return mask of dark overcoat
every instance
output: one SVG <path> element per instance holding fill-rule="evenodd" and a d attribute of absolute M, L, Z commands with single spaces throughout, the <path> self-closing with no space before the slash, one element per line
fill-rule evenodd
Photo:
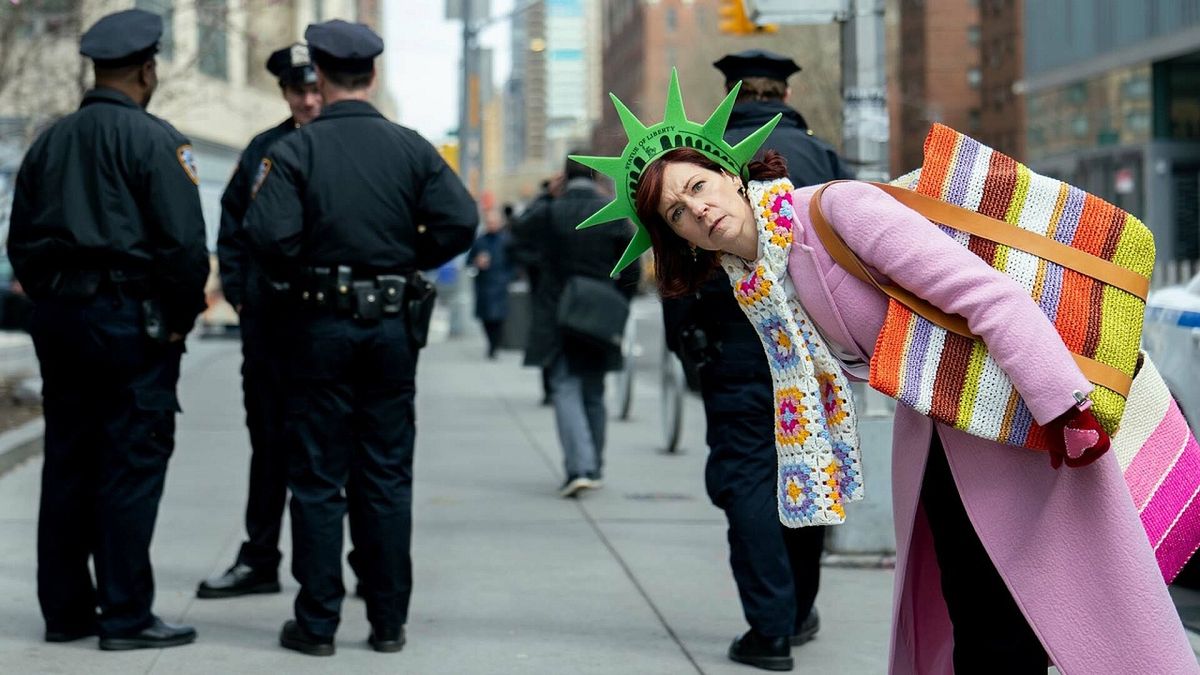
<path fill-rule="evenodd" d="M 497 232 L 488 232 L 477 237 L 467 258 L 469 264 L 476 267 L 477 273 L 474 280 L 475 290 L 475 315 L 479 320 L 489 322 L 506 320 L 509 311 L 508 294 L 508 285 L 512 277 L 512 267 L 508 251 L 510 234 L 502 230 Z M 486 269 L 479 269 L 476 263 L 479 254 L 487 254 L 490 261 Z"/>
<path fill-rule="evenodd" d="M 539 201 L 514 223 L 514 250 L 522 259 L 537 260 L 539 279 L 533 291 L 530 332 L 526 347 L 525 365 L 547 367 L 562 354 L 573 372 L 619 369 L 621 361 L 620 353 L 596 348 L 564 338 L 556 323 L 558 303 L 568 279 L 577 275 L 606 279 L 626 247 L 633 233 L 632 225 L 625 220 L 576 231 L 576 226 L 609 202 L 611 198 L 602 194 L 593 180 L 576 177 L 568 182 L 562 194 L 554 199 Z M 614 283 L 628 296 L 632 296 L 639 274 L 637 263 L 626 268 Z"/>

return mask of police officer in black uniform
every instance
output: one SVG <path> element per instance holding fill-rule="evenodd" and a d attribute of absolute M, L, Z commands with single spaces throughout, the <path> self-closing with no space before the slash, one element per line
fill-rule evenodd
<path fill-rule="evenodd" d="M 292 115 L 282 123 L 255 136 L 243 152 L 234 173 L 222 197 L 222 213 L 217 250 L 225 299 L 238 310 L 243 350 L 243 381 L 244 403 L 252 451 L 245 521 L 247 536 L 233 565 L 219 576 L 201 582 L 196 593 L 198 598 L 220 598 L 279 591 L 278 570 L 282 557 L 278 547 L 287 492 L 287 451 L 283 432 L 285 387 L 279 346 L 288 338 L 278 330 L 287 323 L 280 306 L 264 297 L 267 281 L 257 270 L 246 251 L 242 236 L 242 222 L 252 197 L 251 192 L 267 149 L 276 141 L 315 119 L 320 113 L 322 101 L 316 85 L 316 77 L 307 46 L 299 43 L 272 52 L 265 66 L 276 78 Z"/>
<path fill-rule="evenodd" d="M 776 503 L 777 459 L 774 434 L 773 389 L 768 363 L 757 333 L 737 305 L 723 271 L 718 271 L 694 297 L 663 301 L 668 344 L 692 369 L 697 367 L 707 421 L 707 441 L 710 453 L 706 469 L 706 486 L 713 503 L 725 511 L 729 525 L 730 561 L 745 616 L 752 629 L 732 643 L 728 654 L 733 660 L 769 669 L 792 669 L 791 646 L 808 642 L 820 628 L 814 602 L 817 592 L 825 527 L 789 529 L 779 523 Z M 831 148 L 814 136 L 800 113 L 783 103 L 788 93 L 787 78 L 801 69 L 792 59 L 759 49 L 725 56 L 714 64 L 725 75 L 727 92 L 741 79 L 742 86 L 724 137 L 732 143 L 743 139 L 779 113 L 784 116 L 762 147 L 780 151 L 788 161 L 790 179 L 798 187 L 852 176 Z"/>
<path fill-rule="evenodd" d="M 192 627 L 166 625 L 151 612 L 154 590 L 149 548 L 173 442 L 177 383 L 184 338 L 204 305 L 203 291 L 209 264 L 191 145 L 174 127 L 144 111 L 157 84 L 155 55 L 163 27 L 160 16 L 131 9 L 103 17 L 82 36 L 80 53 L 94 60 L 95 87 L 86 93 L 79 110 L 54 124 L 32 144 L 18 173 L 7 248 L 17 277 L 35 304 L 32 334 L 44 383 L 45 448 L 38 537 L 38 592 L 49 642 L 65 642 L 100 633 L 100 649 L 117 650 L 180 645 L 196 639 Z M 95 584 L 88 568 L 89 555 L 95 566 Z"/>
<path fill-rule="evenodd" d="M 387 121 L 367 101 L 375 77 L 374 58 L 382 52 L 384 42 L 366 26 L 336 20 L 308 26 L 306 36 L 326 106 L 318 119 L 274 144 L 264 158 L 244 226 L 251 251 L 274 282 L 287 285 L 296 305 L 289 330 L 287 427 L 294 438 L 289 465 L 293 535 L 293 571 L 301 587 L 295 603 L 295 620 L 284 623 L 280 638 L 283 647 L 315 655 L 332 655 L 344 592 L 340 562 L 344 517 L 349 512 L 371 632 L 369 642 L 376 651 L 393 652 L 403 647 L 411 585 L 411 503 L 416 359 L 427 325 L 431 289 L 414 271 L 439 266 L 469 248 L 478 222 L 477 207 L 461 182 L 428 142 L 411 130 Z"/>

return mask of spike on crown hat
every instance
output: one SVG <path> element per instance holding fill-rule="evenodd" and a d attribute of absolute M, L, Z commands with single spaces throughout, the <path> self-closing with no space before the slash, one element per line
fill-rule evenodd
<path fill-rule="evenodd" d="M 300 42 L 278 50 L 271 54 L 266 63 L 266 67 L 279 81 L 280 85 L 302 85 L 316 82 L 316 75 L 312 63 L 308 47 Z"/>
<path fill-rule="evenodd" d="M 651 247 L 649 232 L 637 216 L 634 196 L 645 168 L 668 151 L 683 147 L 693 148 L 736 176 L 748 179 L 746 167 L 781 118 L 779 114 L 733 147 L 723 138 L 740 84 L 732 89 L 706 122 L 698 124 L 686 118 L 676 70 L 673 67 L 663 122 L 647 127 L 613 94 L 609 93 L 629 141 L 619 157 L 573 156 L 569 158 L 614 179 L 616 196 L 613 200 L 576 227 L 581 229 L 608 222 L 628 218 L 636 225 L 637 231 L 611 273 L 613 277 Z"/>

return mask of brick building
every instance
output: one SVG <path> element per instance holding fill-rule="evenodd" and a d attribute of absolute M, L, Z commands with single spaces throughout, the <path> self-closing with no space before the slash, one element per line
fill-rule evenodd
<path fill-rule="evenodd" d="M 793 57 L 804 69 L 790 79 L 792 94 L 788 103 L 802 112 L 816 134 L 836 147 L 841 143 L 841 78 L 838 26 L 781 26 L 777 33 L 752 36 L 730 36 L 718 31 L 718 0 L 610 0 L 604 3 L 602 51 L 604 92 L 614 92 L 643 122 L 661 121 L 672 65 L 678 69 L 684 101 L 691 117 L 702 120 L 724 98 L 723 77 L 711 65 L 724 54 L 758 47 Z M 613 106 L 606 101 L 592 139 L 595 153 L 616 154 L 626 141 Z"/>

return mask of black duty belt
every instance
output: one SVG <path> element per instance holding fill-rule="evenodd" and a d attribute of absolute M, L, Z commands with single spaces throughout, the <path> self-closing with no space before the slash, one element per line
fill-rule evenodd
<path fill-rule="evenodd" d="M 400 314 L 405 308 L 404 302 L 409 279 L 407 274 L 358 274 L 349 266 L 307 268 L 296 286 L 298 299 L 305 305 L 331 310 L 337 313 L 350 315 L 362 320 L 378 320 L 387 315 Z"/>
<path fill-rule="evenodd" d="M 144 272 L 115 269 L 106 270 L 72 270 L 55 273 L 49 283 L 49 294 L 56 297 L 84 299 L 89 299 L 102 292 L 121 292 L 136 297 L 148 297 L 153 293 L 154 285 L 150 276 Z"/>

